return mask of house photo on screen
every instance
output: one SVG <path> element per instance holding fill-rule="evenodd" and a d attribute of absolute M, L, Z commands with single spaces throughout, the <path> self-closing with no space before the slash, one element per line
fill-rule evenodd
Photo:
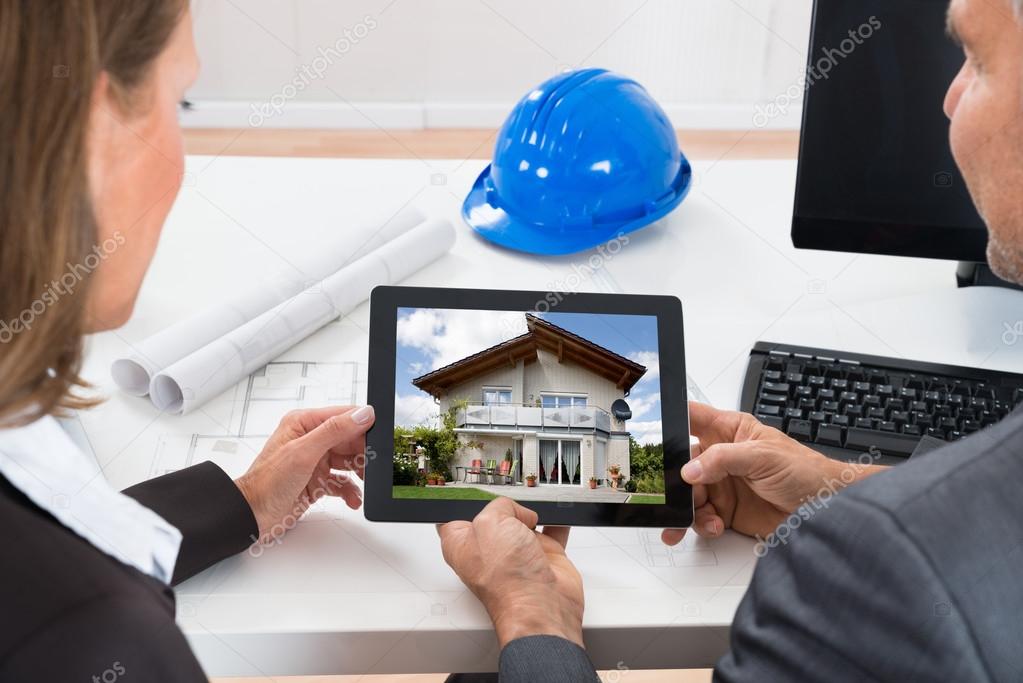
<path fill-rule="evenodd" d="M 638 315 L 401 308 L 397 320 L 393 497 L 400 498 L 489 500 L 501 495 L 521 500 L 564 502 L 664 503 L 664 486 L 660 391 L 656 317 Z"/>

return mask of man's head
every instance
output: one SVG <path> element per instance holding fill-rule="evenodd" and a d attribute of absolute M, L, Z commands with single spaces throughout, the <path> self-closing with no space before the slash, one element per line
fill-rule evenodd
<path fill-rule="evenodd" d="M 991 268 L 1002 278 L 1023 284 L 1023 0 L 951 0 L 948 18 L 950 34 L 963 46 L 966 61 L 947 92 L 944 109 L 951 122 L 950 138 L 953 155 L 964 177 L 972 197 L 989 230 L 988 259 Z"/>

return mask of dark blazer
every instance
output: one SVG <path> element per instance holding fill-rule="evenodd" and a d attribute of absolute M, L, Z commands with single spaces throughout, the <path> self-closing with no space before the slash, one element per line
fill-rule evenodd
<path fill-rule="evenodd" d="M 1023 421 L 1023 412 L 1016 411 L 1001 423 L 859 483 L 831 499 L 827 508 L 798 523 L 786 542 L 769 549 L 759 563 L 732 625 L 731 650 L 717 665 L 715 682 L 824 681 L 835 683 L 937 681 L 1023 681 Z M 502 682 L 593 680 L 593 670 L 583 650 L 556 638 L 541 637 L 511 642 L 501 656 Z M 560 679 L 545 673 L 555 661 Z"/>
<path fill-rule="evenodd" d="M 0 682 L 135 680 L 157 683 L 191 683 L 208 680 L 175 622 L 174 593 L 168 586 L 105 554 L 63 526 L 0 475 L 0 515 L 6 540 L 0 554 Z M 258 533 L 253 513 L 234 482 L 214 464 L 205 463 L 137 485 L 125 492 L 178 528 L 184 536 L 173 579 L 177 583 L 249 546 Z"/>

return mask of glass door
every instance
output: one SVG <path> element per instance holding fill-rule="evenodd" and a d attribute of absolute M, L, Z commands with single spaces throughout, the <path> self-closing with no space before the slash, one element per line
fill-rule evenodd
<path fill-rule="evenodd" d="M 559 483 L 558 450 L 559 441 L 555 440 L 540 439 L 539 444 L 539 481 L 549 484 L 555 483 Z"/>
<path fill-rule="evenodd" d="M 522 459 L 523 451 L 523 443 L 522 439 L 513 439 L 513 463 L 516 463 L 513 483 L 518 483 L 522 481 L 523 476 L 523 463 Z"/>
<path fill-rule="evenodd" d="M 539 480 L 545 484 L 578 485 L 581 481 L 581 449 L 579 441 L 569 441 L 541 439 L 539 443 Z"/>
<path fill-rule="evenodd" d="M 560 471 L 562 484 L 576 485 L 580 484 L 580 460 L 581 450 L 579 441 L 561 441 L 561 464 Z"/>
<path fill-rule="evenodd" d="M 596 439 L 594 444 L 595 448 L 594 459 L 594 475 L 603 484 L 608 476 L 607 469 L 607 448 L 608 444 L 606 440 L 600 439 Z"/>

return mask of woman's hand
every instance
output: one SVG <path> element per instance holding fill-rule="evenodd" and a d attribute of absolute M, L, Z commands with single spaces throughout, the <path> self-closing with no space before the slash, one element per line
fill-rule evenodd
<path fill-rule="evenodd" d="M 750 536 L 767 538 L 781 522 L 805 502 L 826 491 L 836 491 L 885 467 L 838 462 L 803 445 L 774 428 L 765 426 L 750 414 L 719 410 L 692 401 L 689 405 L 690 431 L 701 440 L 698 455 L 682 468 L 683 478 L 693 486 L 695 517 L 693 527 L 700 536 L 716 537 L 728 527 Z M 665 544 L 674 545 L 681 541 L 686 530 L 668 529 L 661 534 Z"/>
<path fill-rule="evenodd" d="M 472 522 L 456 521 L 438 527 L 444 558 L 467 587 L 480 599 L 492 619 L 501 647 L 518 638 L 533 635 L 552 635 L 562 637 L 583 647 L 582 624 L 584 604 L 582 577 L 564 553 L 570 529 L 561 527 L 547 527 L 540 533 L 535 531 L 538 514 L 505 497 L 492 500 Z"/>
<path fill-rule="evenodd" d="M 361 489 L 350 477 L 353 473 L 363 478 L 365 469 L 365 433 L 373 424 L 375 416 L 372 406 L 360 407 L 345 406 L 293 411 L 286 415 L 250 468 L 236 483 L 252 509 L 258 524 L 260 540 L 265 541 L 278 538 L 291 528 L 312 504 L 326 495 L 342 497 L 351 509 L 358 509 L 362 503 Z"/>

